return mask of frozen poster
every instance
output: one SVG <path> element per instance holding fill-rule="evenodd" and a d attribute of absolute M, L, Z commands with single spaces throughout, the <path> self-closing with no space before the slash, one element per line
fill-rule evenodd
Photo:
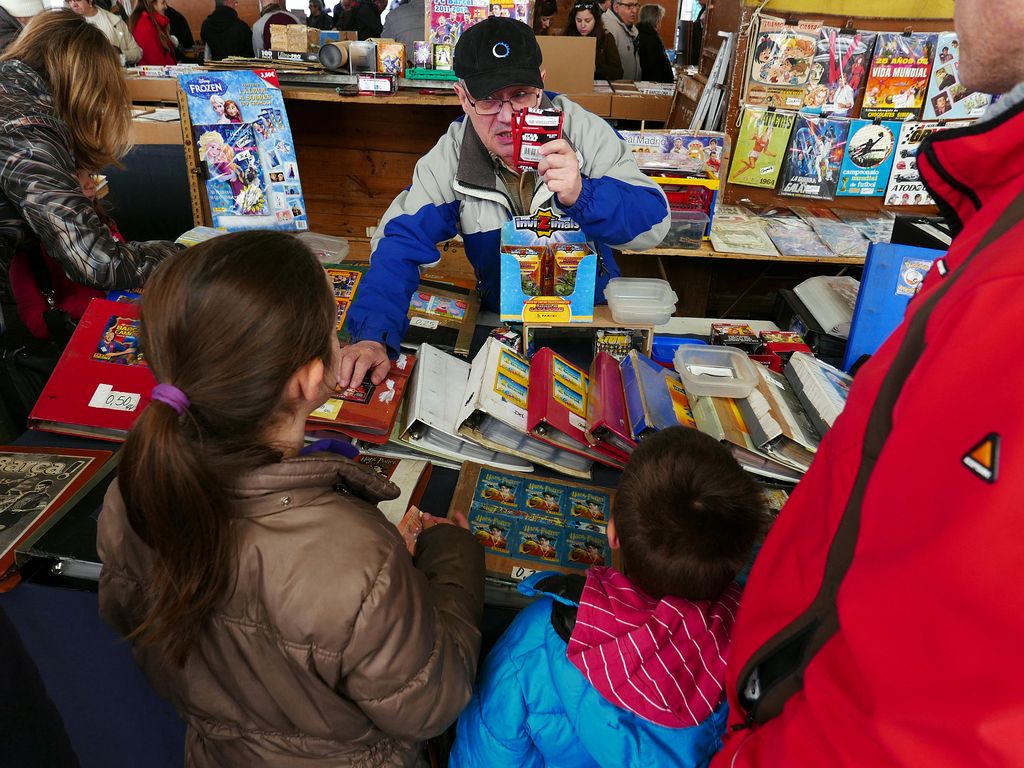
<path fill-rule="evenodd" d="M 229 231 L 252 229 L 307 230 L 309 226 L 294 147 L 281 93 L 274 70 L 201 73 L 179 76 L 179 84 L 186 98 L 197 156 L 204 178 L 212 226 Z"/>

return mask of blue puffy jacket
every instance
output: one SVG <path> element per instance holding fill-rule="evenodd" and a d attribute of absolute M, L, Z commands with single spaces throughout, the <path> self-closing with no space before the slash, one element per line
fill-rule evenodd
<path fill-rule="evenodd" d="M 656 725 L 610 703 L 598 693 L 566 656 L 567 643 L 552 624 L 553 598 L 542 597 L 522 611 L 489 654 L 481 669 L 479 686 L 459 720 L 457 736 L 449 764 L 454 768 L 471 767 L 562 768 L 692 767 L 705 765 L 720 747 L 727 714 L 727 704 L 723 702 L 713 715 L 694 727 L 674 729 Z"/>
<path fill-rule="evenodd" d="M 510 202 L 490 156 L 468 119 L 454 122 L 444 137 L 416 164 L 412 185 L 398 196 L 385 213 L 371 243 L 371 264 L 346 319 L 352 339 L 382 341 L 395 356 L 408 324 L 408 305 L 420 278 L 420 270 L 438 264 L 440 257 L 437 246 L 460 233 L 477 278 L 477 287 L 485 309 L 497 310 L 500 296 L 500 227 L 513 216 Z M 530 207 L 531 214 L 545 207 L 571 217 L 598 248 L 603 269 L 599 269 L 596 297 L 600 300 L 606 280 L 619 274 L 610 248 L 641 250 L 659 245 L 670 227 L 670 216 L 666 198 L 658 186 L 639 171 L 630 149 L 606 122 L 562 96 L 545 97 L 541 106 L 560 108 L 565 114 L 562 134 L 577 151 L 583 183 L 582 193 L 574 206 L 561 210 L 553 193 L 540 181 Z"/>

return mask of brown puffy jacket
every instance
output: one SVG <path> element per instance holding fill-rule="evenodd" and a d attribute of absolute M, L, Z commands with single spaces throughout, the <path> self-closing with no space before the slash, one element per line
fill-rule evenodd
<path fill-rule="evenodd" d="M 346 459 L 313 455 L 263 467 L 240 482 L 234 530 L 237 541 L 237 583 L 216 612 L 182 669 L 168 663 L 150 646 L 133 645 L 134 656 L 156 691 L 173 703 L 188 724 L 186 764 L 194 766 L 419 766 L 421 741 L 444 731 L 469 701 L 478 659 L 483 586 L 483 551 L 468 531 L 443 524 L 421 534 L 415 558 L 410 557 L 397 531 L 374 505 L 398 493 L 389 481 Z M 117 483 L 107 493 L 99 524 L 98 545 L 103 564 L 99 596 L 101 616 L 126 636 L 139 624 L 147 605 L 146 587 L 154 568 L 155 554 L 133 533 Z"/>

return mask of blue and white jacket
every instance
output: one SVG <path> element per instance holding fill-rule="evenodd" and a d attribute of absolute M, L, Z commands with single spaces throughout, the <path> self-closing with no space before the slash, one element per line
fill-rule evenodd
<path fill-rule="evenodd" d="M 467 256 L 474 269 L 484 309 L 497 310 L 500 296 L 500 228 L 513 217 L 512 205 L 490 155 L 468 120 L 459 119 L 416 165 L 412 185 L 397 197 L 385 214 L 371 244 L 371 266 L 361 284 L 356 299 L 349 311 L 348 327 L 353 340 L 381 340 L 394 355 L 406 330 L 409 300 L 420 279 L 420 271 L 439 262 L 438 244 L 461 233 Z M 658 186 L 639 171 L 629 148 L 606 122 L 562 96 L 544 97 L 542 106 L 564 111 L 563 135 L 576 150 L 580 161 L 583 189 L 575 205 L 561 209 L 555 196 L 540 179 L 531 204 L 530 214 L 547 207 L 571 217 L 600 251 L 597 297 L 602 297 L 605 282 L 619 273 L 610 248 L 643 250 L 660 244 L 671 223 L 666 198 Z"/>

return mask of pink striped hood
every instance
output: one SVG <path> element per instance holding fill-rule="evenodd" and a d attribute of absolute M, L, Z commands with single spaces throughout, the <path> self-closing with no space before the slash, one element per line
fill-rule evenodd
<path fill-rule="evenodd" d="M 734 581 L 718 601 L 694 602 L 671 596 L 656 601 L 634 585 L 627 577 L 608 567 L 596 567 L 589 570 L 567 651 L 568 659 L 608 701 L 658 725 L 679 729 L 699 724 L 712 714 L 722 700 L 728 647 L 742 588 Z"/>

